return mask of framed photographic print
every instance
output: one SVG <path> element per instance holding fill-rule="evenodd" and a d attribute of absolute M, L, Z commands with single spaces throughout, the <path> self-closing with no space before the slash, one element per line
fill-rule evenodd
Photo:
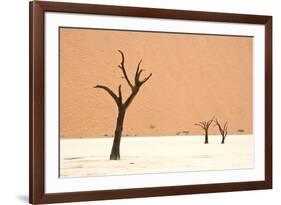
<path fill-rule="evenodd" d="M 174 195 L 261 189 L 268 189 L 272 187 L 272 17 L 268 16 L 190 11 L 67 3 L 32 1 L 30 5 L 30 203 L 36 204 Z"/>

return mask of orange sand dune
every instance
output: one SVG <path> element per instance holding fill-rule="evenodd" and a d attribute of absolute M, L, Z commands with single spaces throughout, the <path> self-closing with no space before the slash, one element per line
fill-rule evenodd
<path fill-rule="evenodd" d="M 120 82 L 124 93 L 127 97 L 130 91 L 117 66 L 120 62 L 120 54 L 116 51 L 120 48 L 125 54 L 125 63 L 128 74 L 132 80 L 139 59 L 143 59 L 142 66 L 146 74 L 153 73 L 152 77 L 141 89 L 138 95 L 128 109 L 124 125 L 124 135 L 158 136 L 163 135 L 176 135 L 177 132 L 186 131 L 193 135 L 202 134 L 202 130 L 193 124 L 199 121 L 207 120 L 215 116 L 222 121 L 229 121 L 229 134 L 240 134 L 237 130 L 242 129 L 244 134 L 252 134 L 252 128 L 252 37 L 213 36 L 209 35 L 174 34 L 160 33 L 115 31 L 88 29 L 80 29 L 60 28 L 60 136 L 65 137 L 91 137 L 109 135 L 114 133 L 117 109 L 114 101 L 107 93 L 100 89 L 94 89 L 93 86 L 100 84 L 109 86 L 116 92 Z M 217 133 L 217 127 L 210 127 L 210 133 Z"/>

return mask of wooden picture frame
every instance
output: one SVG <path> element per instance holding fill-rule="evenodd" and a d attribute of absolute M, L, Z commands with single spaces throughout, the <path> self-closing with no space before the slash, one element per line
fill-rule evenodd
<path fill-rule="evenodd" d="M 127 198 L 146 197 L 203 193 L 222 192 L 264 189 L 272 189 L 272 16 L 267 16 L 238 14 L 205 12 L 176 10 L 112 6 L 85 4 L 32 1 L 29 6 L 30 12 L 30 34 L 29 38 L 30 52 L 30 82 L 30 112 L 30 119 L 29 159 L 30 163 L 29 168 L 29 198 L 31 204 L 37 204 L 98 200 L 118 199 Z M 264 26 L 265 30 L 265 48 L 264 52 L 265 60 L 264 64 L 265 84 L 265 120 L 264 147 L 265 151 L 264 162 L 264 180 L 222 183 L 168 186 L 150 187 L 108 190 L 85 191 L 73 192 L 47 193 L 45 191 L 45 124 L 45 62 L 44 54 L 46 44 L 44 35 L 45 23 L 45 12 L 84 14 L 108 15 L 113 16 L 137 17 L 163 19 L 186 20 L 191 20 L 205 22 L 212 22 L 235 23 L 258 25 Z"/>

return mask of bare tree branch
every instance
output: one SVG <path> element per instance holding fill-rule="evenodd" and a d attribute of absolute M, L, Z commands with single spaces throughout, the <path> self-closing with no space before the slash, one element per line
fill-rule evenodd
<path fill-rule="evenodd" d="M 223 138 L 223 144 L 224 142 L 224 137 L 225 139 L 228 133 L 227 128 L 228 123 L 227 121 L 224 125 L 222 129 L 222 127 L 220 123 L 219 123 L 217 119 L 215 121 L 216 124 L 214 125 L 217 126 L 219 129 L 219 131 Z"/>
<path fill-rule="evenodd" d="M 214 120 L 214 116 L 212 119 L 207 122 L 207 127 L 209 127 L 212 123 Z"/>
<path fill-rule="evenodd" d="M 218 127 L 221 134 L 222 134 L 223 130 L 220 124 L 216 118 L 215 121 L 215 125 L 213 125 Z"/>
<path fill-rule="evenodd" d="M 119 98 L 119 99 L 122 104 L 122 97 L 121 84 L 120 84 L 118 88 Z"/>
<path fill-rule="evenodd" d="M 141 73 L 145 70 L 141 69 L 140 70 L 140 66 L 142 62 L 142 60 L 140 60 L 138 64 L 137 69 L 135 75 L 135 87 L 138 86 L 140 87 L 142 85 L 152 76 L 152 73 L 148 74 L 150 75 L 145 78 L 143 79 L 145 80 L 140 80 Z"/>
<path fill-rule="evenodd" d="M 203 126 L 207 125 L 206 124 L 206 122 L 199 122 L 199 124 L 201 124 Z"/>
<path fill-rule="evenodd" d="M 139 72 L 136 73 L 135 78 L 135 85 L 139 85 L 140 84 L 140 80 L 139 80 L 141 73 L 145 70 L 141 69 L 140 68 Z"/>
<path fill-rule="evenodd" d="M 122 57 L 120 65 L 117 66 L 122 70 L 124 77 L 126 80 L 128 84 L 131 88 L 132 90 L 133 88 L 133 86 L 128 77 L 126 71 L 124 64 L 125 59 L 124 56 L 123 52 L 120 50 L 117 51 L 121 54 L 121 59 Z"/>
<path fill-rule="evenodd" d="M 144 84 L 148 79 L 149 81 L 149 79 L 152 75 L 152 73 L 149 73 L 151 74 L 144 79 L 145 80 L 140 81 L 141 85 Z"/>
<path fill-rule="evenodd" d="M 93 88 L 98 88 L 103 89 L 108 92 L 108 93 L 115 101 L 119 106 L 120 104 L 120 102 L 118 97 L 111 89 L 106 86 L 102 85 L 97 85 Z"/>
<path fill-rule="evenodd" d="M 137 69 L 135 75 L 136 76 L 139 72 L 140 66 L 142 62 L 142 59 L 141 59 L 138 64 Z"/>
<path fill-rule="evenodd" d="M 142 60 L 139 61 L 135 74 L 135 85 L 132 84 L 128 77 L 125 67 L 125 60 L 124 53 L 120 50 L 117 51 L 121 54 L 121 60 L 120 65 L 117 66 L 122 70 L 123 75 L 122 78 L 125 78 L 132 91 L 128 98 L 126 99 L 124 104 L 122 98 L 123 98 L 121 89 L 121 85 L 119 85 L 118 90 L 118 96 L 109 88 L 105 86 L 101 85 L 97 85 L 96 88 L 101 88 L 107 91 L 114 99 L 117 102 L 118 106 L 123 105 L 127 108 L 130 105 L 134 98 L 137 94 L 140 88 L 145 82 L 149 80 L 149 79 L 152 75 L 152 73 L 148 76 L 142 80 L 140 80 L 140 77 L 141 73 L 145 70 L 141 69 L 140 69 L 142 61 Z"/>
<path fill-rule="evenodd" d="M 202 121 L 194 124 L 201 127 L 202 129 L 207 130 L 213 121 L 214 120 L 214 116 L 211 120 L 207 121 Z"/>
<path fill-rule="evenodd" d="M 204 125 L 197 123 L 196 123 L 193 125 L 200 126 L 203 130 L 204 128 L 205 130 Z"/>
<path fill-rule="evenodd" d="M 228 123 L 227 121 L 224 125 L 224 130 L 227 130 Z"/>

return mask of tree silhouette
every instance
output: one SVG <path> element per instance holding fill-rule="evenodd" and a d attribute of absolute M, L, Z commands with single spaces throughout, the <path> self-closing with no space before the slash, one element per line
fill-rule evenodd
<path fill-rule="evenodd" d="M 208 138 L 208 131 L 209 127 L 212 123 L 214 119 L 213 117 L 212 119 L 208 121 L 204 121 L 197 123 L 194 124 L 198 126 L 199 126 L 204 130 L 205 134 L 205 142 L 203 143 L 207 144 L 209 143 Z"/>
<path fill-rule="evenodd" d="M 140 80 L 141 73 L 145 70 L 141 69 L 140 68 L 142 60 L 140 60 L 137 66 L 137 67 L 134 78 L 134 83 L 131 82 L 127 74 L 125 67 L 125 58 L 123 52 L 120 50 L 117 51 L 121 54 L 121 61 L 119 65 L 117 66 L 120 68 L 127 83 L 131 89 L 131 93 L 126 100 L 123 101 L 122 91 L 121 88 L 121 84 L 119 85 L 118 90 L 118 95 L 113 92 L 109 87 L 102 85 L 96 85 L 95 88 L 99 88 L 105 90 L 114 100 L 118 108 L 118 115 L 117 119 L 115 133 L 112 148 L 110 156 L 110 160 L 119 160 L 120 158 L 120 144 L 122 133 L 124 120 L 126 112 L 127 109 L 134 99 L 138 93 L 141 87 L 152 75 L 152 73 L 151 73 L 146 77 L 142 80 Z"/>
<path fill-rule="evenodd" d="M 222 139 L 221 144 L 224 144 L 225 143 L 225 139 L 228 133 L 227 129 L 228 123 L 226 122 L 223 127 L 221 125 L 216 118 L 215 123 L 215 127 L 216 125 L 219 129 L 220 135 L 221 133 Z"/>

